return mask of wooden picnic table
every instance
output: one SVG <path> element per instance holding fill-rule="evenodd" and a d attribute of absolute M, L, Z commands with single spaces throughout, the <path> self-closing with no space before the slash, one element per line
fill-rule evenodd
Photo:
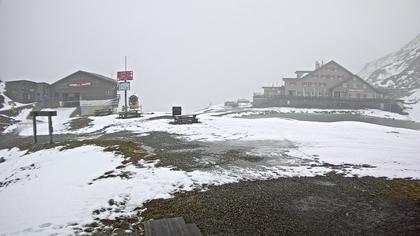
<path fill-rule="evenodd" d="M 126 118 L 130 118 L 141 117 L 142 115 L 141 111 L 137 110 L 131 110 L 127 111 L 127 113 L 123 111 L 121 112 L 119 112 L 119 118 L 125 119 Z"/>
<path fill-rule="evenodd" d="M 197 116 L 197 115 L 193 114 L 195 115 L 178 115 L 174 116 L 174 120 L 173 124 L 190 124 L 197 123 L 199 122 Z"/>

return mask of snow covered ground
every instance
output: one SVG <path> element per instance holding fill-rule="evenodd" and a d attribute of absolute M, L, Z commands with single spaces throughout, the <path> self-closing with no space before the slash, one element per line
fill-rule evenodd
<path fill-rule="evenodd" d="M 29 105 L 31 104 L 24 104 L 12 101 L 12 100 L 6 96 L 4 95 L 5 89 L 5 83 L 2 81 L 0 81 L 0 96 L 1 94 L 4 98 L 4 100 L 3 107 L 0 107 L 0 111 L 8 110 L 12 108 L 12 106 L 8 103 L 12 103 L 13 102 L 15 104 L 15 108 L 23 106 Z"/>
<path fill-rule="evenodd" d="M 220 114 L 226 113 L 226 117 L 244 117 L 248 116 L 265 114 L 270 113 L 293 113 L 316 114 L 344 114 L 362 116 L 366 116 L 373 117 L 390 119 L 407 120 L 411 120 L 410 116 L 374 109 L 362 109 L 358 110 L 342 109 L 326 109 L 304 108 L 282 107 L 272 107 L 268 108 L 254 108 L 250 109 L 238 110 L 238 112 L 225 111 L 225 112 L 218 110 Z"/>
<path fill-rule="evenodd" d="M 197 171 L 191 172 L 177 171 L 164 167 L 156 168 L 153 163 L 143 163 L 143 168 L 132 167 L 124 170 L 134 173 L 133 178 L 129 179 L 111 178 L 101 179 L 91 182 L 96 178 L 120 165 L 122 160 L 119 156 L 109 152 L 102 152 L 103 148 L 95 146 L 83 146 L 78 148 L 62 151 L 57 148 L 44 150 L 26 155 L 17 149 L 1 150 L 0 155 L 5 157 L 6 161 L 0 165 L 0 180 L 7 184 L 0 189 L 0 234 L 15 234 L 48 235 L 53 233 L 68 234 L 72 232 L 72 228 L 75 224 L 79 226 L 93 221 L 92 211 L 105 207 L 109 207 L 107 200 L 126 201 L 126 208 L 120 213 L 107 212 L 102 213 L 102 217 L 112 218 L 118 215 L 130 215 L 132 210 L 147 200 L 170 197 L 170 193 L 181 190 L 191 190 L 193 187 L 208 183 L 219 184 L 235 181 L 232 177 Z"/>
<path fill-rule="evenodd" d="M 404 98 L 403 99 L 408 103 L 409 103 L 407 111 L 412 119 L 417 121 L 420 122 L 420 89 L 416 89 L 411 95 Z"/>
<path fill-rule="evenodd" d="M 19 134 L 23 136 L 31 136 L 33 133 L 32 128 L 33 126 L 31 117 L 29 117 L 29 114 L 32 109 L 28 108 L 29 109 L 23 109 L 14 119 L 21 122 L 8 126 L 4 131 L 4 133 L 10 133 L 14 132 Z M 53 116 L 52 119 L 54 130 L 59 132 L 69 129 L 68 123 L 71 119 L 70 117 L 71 113 L 76 109 L 74 108 L 56 108 L 52 110 L 57 111 L 57 116 Z M 48 135 L 48 118 L 45 116 L 37 116 L 37 133 L 40 135 Z M 48 109 L 42 109 L 45 110 L 50 110 Z"/>
<path fill-rule="evenodd" d="M 147 135 L 152 132 L 166 132 L 178 135 L 186 140 L 207 142 L 222 141 L 253 141 L 257 140 L 278 141 L 285 141 L 293 143 L 297 148 L 290 150 L 295 158 L 314 159 L 315 156 L 321 161 L 339 165 L 347 163 L 348 164 L 361 165 L 365 164 L 376 166 L 376 168 L 358 170 L 354 172 L 361 175 L 384 176 L 392 178 L 397 177 L 407 177 L 420 178 L 420 160 L 417 158 L 420 152 L 420 147 L 418 143 L 420 139 L 420 131 L 351 121 L 333 122 L 314 122 L 277 118 L 244 119 L 228 116 L 213 116 L 221 113 L 204 113 L 199 116 L 201 123 L 190 125 L 171 125 L 169 119 L 148 119 L 162 115 L 158 113 L 135 119 L 116 119 L 116 115 L 100 117 L 90 117 L 93 121 L 89 127 L 73 131 L 68 129 L 65 124 L 67 116 L 72 112 L 62 112 L 58 111 L 64 116 L 59 118 L 54 133 L 90 133 L 94 132 L 113 133 L 124 131 L 128 131 L 138 135 Z M 32 129 L 30 125 L 22 127 L 20 123 L 13 129 L 18 130 L 20 135 L 31 135 Z M 47 134 L 46 125 L 45 130 L 41 129 L 41 133 Z M 264 111 L 264 109 L 257 109 L 252 112 Z M 381 115 L 379 111 L 374 111 L 376 115 Z M 287 109 L 279 108 L 281 112 Z M 6 131 L 13 132 L 12 128 Z M 396 113 L 394 117 L 401 116 Z M 315 112 L 312 108 L 309 112 Z M 387 116 L 390 113 L 383 113 Z M 368 113 L 373 111 L 364 111 Z"/>
<path fill-rule="evenodd" d="M 62 234 L 71 233 L 75 222 L 79 226 L 93 221 L 93 210 L 109 207 L 108 200 L 112 199 L 126 203 L 119 213 L 108 211 L 101 213 L 100 218 L 112 218 L 116 216 L 133 214 L 133 209 L 148 200 L 170 197 L 172 193 L 182 190 L 190 190 L 205 184 L 223 184 L 243 180 L 264 179 L 293 176 L 309 176 L 322 175 L 334 171 L 350 176 L 369 176 L 395 178 L 411 178 L 420 179 L 419 139 L 420 131 L 350 121 L 336 122 L 312 122 L 278 118 L 246 119 L 234 116 L 214 116 L 224 111 L 209 110 L 199 116 L 201 123 L 190 125 L 171 125 L 169 119 L 151 119 L 165 114 L 151 114 L 135 119 L 116 119 L 115 115 L 100 117 L 89 117 L 93 120 L 89 127 L 73 131 L 68 129 L 67 123 L 72 110 L 63 109 L 58 112 L 59 116 L 55 119 L 56 128 L 55 133 L 90 133 L 99 131 L 105 133 L 114 133 L 122 131 L 129 131 L 136 135 L 150 135 L 156 131 L 168 132 L 186 140 L 206 142 L 249 142 L 260 141 L 274 144 L 266 147 L 254 147 L 248 153 L 249 155 L 281 159 L 285 157 L 280 154 L 286 151 L 289 159 L 268 164 L 258 163 L 246 167 L 240 166 L 221 166 L 188 172 L 167 167 L 157 167 L 155 163 L 142 161 L 142 167 L 128 166 L 121 170 L 131 172 L 131 179 L 107 178 L 92 181 L 121 164 L 122 157 L 111 152 L 104 152 L 103 148 L 95 146 L 84 146 L 63 151 L 58 148 L 43 150 L 26 155 L 17 149 L 0 150 L 0 156 L 6 160 L 0 164 L 0 181 L 4 186 L 0 187 L 0 233 L 10 234 L 15 233 L 44 235 L 54 233 Z M 20 135 L 31 135 L 31 126 L 23 122 L 11 128 L 8 132 L 18 131 Z M 276 142 L 286 142 L 294 145 L 288 147 L 279 147 Z M 337 169 L 322 163 L 343 166 Z M 46 128 L 40 128 L 46 135 Z M 254 112 L 265 111 L 261 109 Z"/>

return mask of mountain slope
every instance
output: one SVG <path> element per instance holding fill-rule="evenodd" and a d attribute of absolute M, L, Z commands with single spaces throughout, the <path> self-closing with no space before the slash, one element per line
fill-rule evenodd
<path fill-rule="evenodd" d="M 372 84 L 379 87 L 390 88 L 405 89 L 409 90 L 420 87 L 420 33 L 417 37 L 399 50 L 369 63 L 365 65 L 363 69 L 358 74 L 358 75 Z"/>

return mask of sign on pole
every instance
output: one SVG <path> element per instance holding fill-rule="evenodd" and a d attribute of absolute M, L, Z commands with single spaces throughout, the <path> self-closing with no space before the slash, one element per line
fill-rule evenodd
<path fill-rule="evenodd" d="M 118 86 L 118 90 L 123 91 L 131 90 L 130 89 L 130 82 L 119 82 Z"/>
<path fill-rule="evenodd" d="M 129 80 L 133 80 L 133 71 L 120 71 L 118 72 L 117 73 L 117 80 L 122 81 L 120 80 L 124 81 Z"/>

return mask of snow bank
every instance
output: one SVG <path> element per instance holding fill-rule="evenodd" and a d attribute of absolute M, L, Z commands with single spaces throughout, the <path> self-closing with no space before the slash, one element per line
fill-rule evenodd
<path fill-rule="evenodd" d="M 30 136 L 33 134 L 33 130 L 32 118 L 28 116 L 32 109 L 23 109 L 15 119 L 21 122 L 8 126 L 4 131 L 4 133 L 10 133 L 15 132 L 23 136 Z M 58 108 L 54 109 L 41 109 L 44 110 L 53 110 L 57 111 L 57 116 L 52 116 L 52 121 L 54 129 L 54 133 L 62 133 L 69 128 L 67 123 L 71 120 L 70 116 L 76 108 Z M 44 116 L 37 116 L 37 131 L 38 135 L 48 135 L 48 117 Z"/>
<path fill-rule="evenodd" d="M 170 193 L 179 190 L 190 190 L 194 187 L 206 183 L 220 183 L 229 182 L 229 178 L 220 178 L 214 174 L 196 171 L 187 173 L 183 171 L 174 171 L 169 168 L 157 168 L 152 164 L 145 164 L 145 168 L 131 168 L 126 170 L 134 173 L 134 178 L 127 180 L 116 178 L 108 178 L 95 181 L 89 185 L 91 181 L 121 164 L 121 158 L 109 152 L 103 152 L 102 148 L 94 146 L 85 146 L 60 152 L 58 148 L 40 151 L 23 156 L 23 152 L 16 149 L 6 150 L 0 150 L 0 155 L 5 157 L 6 161 L 0 165 L 0 181 L 9 184 L 0 188 L 0 233 L 12 234 L 16 233 L 46 235 L 54 233 L 62 234 L 71 233 L 71 223 L 83 224 L 93 222 L 92 212 L 103 207 L 108 207 L 107 203 L 108 199 L 119 199 L 124 198 L 129 199 L 127 210 L 124 214 L 131 214 L 132 209 L 147 200 L 170 197 Z"/>
<path fill-rule="evenodd" d="M 215 114 L 221 115 L 225 114 L 224 116 L 228 117 L 237 118 L 255 115 L 261 115 L 269 113 L 290 113 L 319 114 L 344 114 L 362 116 L 366 116 L 382 118 L 390 119 L 407 120 L 411 120 L 408 116 L 390 112 L 374 109 L 362 109 L 358 110 L 342 109 L 324 109 L 304 108 L 282 107 L 272 107 L 268 108 L 257 108 L 247 109 L 235 111 L 226 111 Z"/>
<path fill-rule="evenodd" d="M 16 102 L 15 102 L 5 95 L 4 96 L 5 88 L 5 83 L 2 81 L 0 81 L 0 96 L 1 94 L 4 98 L 4 100 L 3 107 L 0 107 L 0 111 L 3 111 L 11 109 L 13 107 L 8 103 L 13 103 L 15 104 L 15 108 L 23 106 L 29 105 L 31 104 L 24 104 Z"/>
<path fill-rule="evenodd" d="M 121 213 L 107 212 L 101 213 L 101 217 L 112 218 L 118 215 L 133 215 L 133 209 L 147 200 L 170 197 L 172 193 L 182 190 L 189 190 L 207 184 L 223 184 L 243 180 L 266 179 L 290 176 L 309 176 L 322 175 L 334 170 L 349 176 L 381 176 L 391 178 L 411 178 L 420 179 L 420 160 L 419 131 L 381 126 L 358 122 L 341 122 L 329 123 L 300 121 L 274 118 L 256 119 L 247 119 L 224 117 L 215 117 L 208 114 L 204 114 L 199 117 L 202 123 L 190 125 L 171 125 L 167 119 L 148 120 L 145 118 L 117 120 L 113 116 L 96 117 L 93 125 L 89 130 L 101 129 L 105 132 L 111 133 L 125 130 L 140 134 L 156 131 L 162 131 L 180 135 L 183 139 L 209 142 L 214 141 L 250 141 L 261 140 L 269 142 L 273 140 L 291 142 L 294 146 L 287 149 L 290 160 L 268 165 L 258 163 L 248 167 L 232 166 L 216 166 L 212 169 L 200 170 L 189 172 L 174 170 L 168 167 L 156 167 L 154 163 L 142 162 L 143 168 L 129 166 L 122 170 L 132 173 L 131 179 L 107 178 L 91 182 L 96 178 L 120 165 L 122 160 L 119 156 L 95 146 L 85 146 L 64 151 L 55 148 L 25 155 L 17 149 L 0 150 L 0 154 L 6 161 L 0 164 L 0 182 L 11 184 L 0 188 L 0 228 L 2 233 L 16 233 L 44 235 L 54 233 L 62 234 L 71 233 L 73 221 L 80 225 L 91 222 L 94 217 L 91 212 L 108 206 L 107 200 L 128 201 Z M 254 156 L 285 158 L 275 153 L 283 152 L 286 148 L 273 145 L 267 151 L 257 146 L 251 151 Z M 322 163 L 347 166 L 342 168 L 334 169 Z"/>
<path fill-rule="evenodd" d="M 416 89 L 418 90 L 414 90 L 414 91 L 411 95 L 404 98 L 403 98 L 408 104 L 409 102 L 408 109 L 405 110 L 409 113 L 409 117 L 414 120 L 418 122 L 420 122 L 420 89 Z"/>

